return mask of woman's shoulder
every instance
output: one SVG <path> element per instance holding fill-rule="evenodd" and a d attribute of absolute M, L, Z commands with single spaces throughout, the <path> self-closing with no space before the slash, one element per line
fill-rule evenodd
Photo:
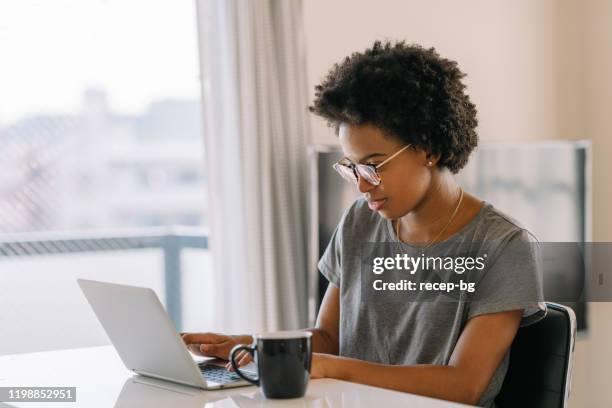
<path fill-rule="evenodd" d="M 477 218 L 474 228 L 474 239 L 485 241 L 504 241 L 511 240 L 532 241 L 536 240 L 535 236 L 518 220 L 514 217 L 503 211 L 491 203 L 483 201 L 483 206 Z"/>
<path fill-rule="evenodd" d="M 373 228 L 381 224 L 382 218 L 375 212 L 369 209 L 367 201 L 362 196 L 353 202 L 344 212 L 340 222 L 342 230 L 345 232 L 355 233 L 361 231 L 372 231 Z"/>

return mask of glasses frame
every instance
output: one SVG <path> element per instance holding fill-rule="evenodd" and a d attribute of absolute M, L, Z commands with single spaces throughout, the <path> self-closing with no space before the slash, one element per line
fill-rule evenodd
<path fill-rule="evenodd" d="M 361 177 L 368 183 L 372 185 L 377 186 L 381 184 L 382 180 L 378 172 L 379 169 L 401 153 L 412 146 L 410 143 L 393 154 L 381 163 L 376 165 L 368 164 L 353 163 L 346 156 L 331 166 L 346 180 L 356 185 Z M 352 171 L 354 178 L 349 178 L 347 174 L 340 166 L 350 169 Z M 350 163 L 341 163 L 344 161 L 348 161 Z"/>

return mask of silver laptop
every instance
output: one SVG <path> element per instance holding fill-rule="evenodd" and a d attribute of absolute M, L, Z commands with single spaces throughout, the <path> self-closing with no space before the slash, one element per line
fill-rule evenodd
<path fill-rule="evenodd" d="M 126 367 L 141 375 L 188 385 L 208 390 L 250 385 L 235 374 L 227 371 L 221 360 L 211 359 L 197 362 L 188 350 L 154 291 L 152 289 L 87 280 L 77 279 L 79 285 Z M 255 376 L 254 364 L 242 371 Z"/>

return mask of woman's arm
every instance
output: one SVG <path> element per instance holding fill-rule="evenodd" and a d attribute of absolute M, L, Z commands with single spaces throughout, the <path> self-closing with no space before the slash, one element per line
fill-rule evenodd
<path fill-rule="evenodd" d="M 315 328 L 305 329 L 312 332 L 313 351 L 317 353 L 338 354 L 339 346 L 339 289 L 330 282 L 320 308 Z M 228 360 L 230 351 L 236 344 L 251 344 L 253 340 L 252 336 L 248 335 L 237 335 L 233 336 L 216 333 L 180 333 L 183 339 L 190 351 L 203 356 L 220 358 Z M 237 357 L 238 364 L 241 366 L 246 364 L 251 361 L 250 353 L 242 352 Z"/>
<path fill-rule="evenodd" d="M 312 378 L 329 377 L 448 400 L 471 404 L 476 404 L 487 387 L 494 373 L 514 339 L 521 320 L 522 310 L 481 315 L 470 319 L 462 332 L 447 366 L 437 365 L 424 365 L 394 366 L 323 354 L 313 354 Z"/>
<path fill-rule="evenodd" d="M 315 327 L 307 330 L 313 333 L 312 342 L 313 352 L 337 355 L 339 352 L 339 290 L 334 284 L 329 283 L 320 308 Z"/>

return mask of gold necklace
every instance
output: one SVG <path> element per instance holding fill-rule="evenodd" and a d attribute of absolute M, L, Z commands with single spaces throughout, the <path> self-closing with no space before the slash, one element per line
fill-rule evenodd
<path fill-rule="evenodd" d="M 463 189 L 460 188 L 461 192 L 460 193 L 460 197 L 457 205 L 448 221 L 441 231 L 431 240 L 429 241 L 425 247 L 421 248 L 423 250 L 427 249 L 430 246 L 445 232 L 454 219 L 457 213 L 462 202 L 463 197 L 464 193 Z M 398 241 L 402 243 L 400 236 L 400 230 L 401 218 L 397 219 L 396 233 Z"/>

